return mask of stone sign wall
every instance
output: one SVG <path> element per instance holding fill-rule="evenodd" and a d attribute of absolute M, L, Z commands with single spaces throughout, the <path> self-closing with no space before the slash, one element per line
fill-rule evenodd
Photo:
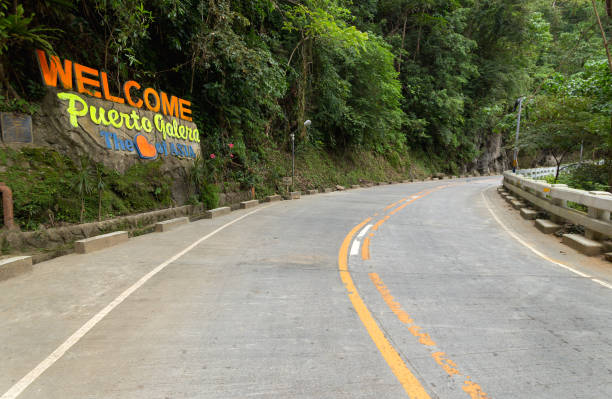
<path fill-rule="evenodd" d="M 131 80 L 125 82 L 118 92 L 110 93 L 107 73 L 36 50 L 42 81 L 47 87 L 47 93 L 41 105 L 41 110 L 32 117 L 6 113 L 1 114 L 2 145 L 19 148 L 24 145 L 39 147 L 49 147 L 69 156 L 76 161 L 83 155 L 120 172 L 124 172 L 136 163 L 162 160 L 162 172 L 170 176 L 174 181 L 173 193 L 176 203 L 183 203 L 188 196 L 185 178 L 194 160 L 200 155 L 200 133 L 192 119 L 189 101 L 150 87 L 141 87 L 139 83 Z"/>

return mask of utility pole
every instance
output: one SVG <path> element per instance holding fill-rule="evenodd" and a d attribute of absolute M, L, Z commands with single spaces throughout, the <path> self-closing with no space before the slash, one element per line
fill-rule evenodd
<path fill-rule="evenodd" d="M 512 163 L 512 167 L 513 173 L 515 173 L 518 166 L 518 148 L 519 136 L 520 126 L 522 107 L 522 103 L 525 98 L 526 97 L 521 97 L 517 100 L 518 104 L 518 112 L 516 132 L 515 139 L 515 143 L 514 154 Z"/>
<path fill-rule="evenodd" d="M 291 183 L 292 191 L 294 188 L 295 166 L 295 131 L 290 134 L 292 145 L 292 174 Z M 308 129 L 311 125 L 311 120 L 306 120 L 303 124 L 306 129 Z"/>

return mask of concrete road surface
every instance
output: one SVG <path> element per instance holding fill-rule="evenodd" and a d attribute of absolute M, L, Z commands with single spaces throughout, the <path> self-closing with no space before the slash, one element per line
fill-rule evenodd
<path fill-rule="evenodd" d="M 293 398 L 524 398 L 545 399 L 577 398 L 606 399 L 612 397 L 612 275 L 605 261 L 586 258 L 559 244 L 558 239 L 542 235 L 505 205 L 494 191 L 501 179 L 489 177 L 384 186 L 309 196 L 187 224 L 171 231 L 132 238 L 128 243 L 87 255 L 70 255 L 36 265 L 32 273 L 0 282 L 0 398 Z"/>

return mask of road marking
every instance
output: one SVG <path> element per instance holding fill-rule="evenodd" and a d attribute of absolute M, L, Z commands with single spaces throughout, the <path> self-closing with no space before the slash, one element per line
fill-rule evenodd
<path fill-rule="evenodd" d="M 141 287 L 149 280 L 169 265 L 190 251 L 204 241 L 233 224 L 257 212 L 270 206 L 269 205 L 250 212 L 227 223 L 199 239 L 155 268 L 144 276 L 118 296 L 109 304 L 90 319 L 59 346 L 46 358 L 1 396 L 0 399 L 15 399 L 44 372 L 56 362 L 71 348 L 113 310 L 132 294 Z"/>
<path fill-rule="evenodd" d="M 412 399 L 431 399 L 421 384 L 407 366 L 396 350 L 390 343 L 372 316 L 369 310 L 360 296 L 348 270 L 348 252 L 350 243 L 359 230 L 365 226 L 372 218 L 367 218 L 358 225 L 353 228 L 346 236 L 339 250 L 338 257 L 338 265 L 340 276 L 355 310 L 359 317 L 379 351 L 401 384 L 408 396 Z"/>
<path fill-rule="evenodd" d="M 377 231 L 380 226 L 387 221 L 390 217 L 389 215 L 388 215 L 381 219 L 376 223 L 373 225 L 372 229 L 373 231 Z"/>
<path fill-rule="evenodd" d="M 406 201 L 405 197 L 404 199 L 401 199 L 398 201 L 389 205 L 383 209 L 383 211 L 387 211 L 388 209 L 392 208 L 402 202 Z"/>
<path fill-rule="evenodd" d="M 517 235 L 506 226 L 497 216 L 492 209 L 483 191 L 482 190 L 481 194 L 484 200 L 486 206 L 489 211 L 493 217 L 508 234 L 530 250 L 537 255 L 542 258 L 575 274 L 588 279 L 609 289 L 612 289 L 612 285 L 573 268 L 557 260 L 551 258 L 541 252 L 526 242 Z"/>
<path fill-rule="evenodd" d="M 371 224 L 369 224 L 365 226 L 357 236 L 357 237 L 361 239 L 370 229 L 373 225 Z"/>
<path fill-rule="evenodd" d="M 362 259 L 365 260 L 369 260 L 370 258 L 369 247 L 370 241 L 370 237 L 366 237 L 364 240 L 364 242 L 362 248 Z"/>
<path fill-rule="evenodd" d="M 359 240 L 354 240 L 350 251 L 350 256 L 354 256 L 359 254 L 360 242 Z"/>
<path fill-rule="evenodd" d="M 421 332 L 421 327 L 418 326 L 407 312 L 403 310 L 401 306 L 394 298 L 391 294 L 388 288 L 377 273 L 369 273 L 369 276 L 385 302 L 396 316 L 418 340 L 421 344 L 427 347 L 431 350 L 435 350 L 431 355 L 435 362 L 442 367 L 449 376 L 463 376 L 460 372 L 455 362 L 448 358 L 444 352 L 439 351 L 435 348 L 437 345 L 433 339 L 427 333 Z M 473 399 L 490 399 L 487 393 L 482 390 L 481 386 L 472 381 L 469 376 L 465 376 L 464 384 L 461 388 Z"/>

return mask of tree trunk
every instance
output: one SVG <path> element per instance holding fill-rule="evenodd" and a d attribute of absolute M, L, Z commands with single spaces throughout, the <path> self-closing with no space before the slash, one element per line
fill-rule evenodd
<path fill-rule="evenodd" d="M 84 214 L 85 210 L 84 203 L 84 197 L 82 197 L 81 200 L 81 207 L 80 222 L 82 225 L 84 218 Z"/>
<path fill-rule="evenodd" d="M 102 210 L 101 203 L 101 197 L 102 193 L 99 189 L 99 198 L 98 217 L 99 223 L 101 220 L 101 214 Z"/>
<path fill-rule="evenodd" d="M 401 73 L 402 56 L 402 52 L 404 51 L 405 38 L 406 34 L 406 28 L 408 13 L 406 13 L 405 16 L 403 24 L 402 35 L 402 39 L 400 51 L 398 59 L 397 73 Z"/>

